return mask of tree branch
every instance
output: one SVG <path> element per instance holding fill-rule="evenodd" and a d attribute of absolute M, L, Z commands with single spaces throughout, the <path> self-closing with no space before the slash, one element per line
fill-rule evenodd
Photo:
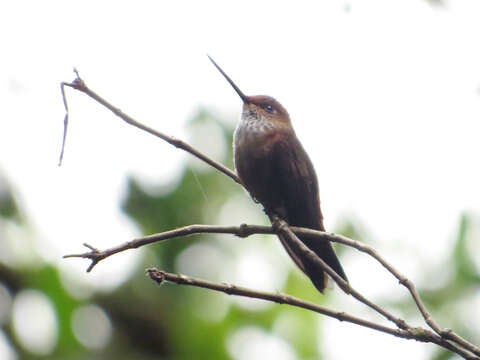
<path fill-rule="evenodd" d="M 440 327 L 434 320 L 421 299 L 415 286 L 412 281 L 405 276 L 381 256 L 378 253 L 375 249 L 368 245 L 338 234 L 328 233 L 323 237 L 319 236 L 322 232 L 310 229 L 291 227 L 294 232 L 298 234 L 308 235 L 316 238 L 320 240 L 326 240 L 343 244 L 354 248 L 371 256 L 376 260 L 389 272 L 398 280 L 400 284 L 407 288 L 418 309 L 428 326 L 434 330 L 438 334 L 444 338 L 455 342 L 469 350 L 478 356 L 480 356 L 480 348 L 464 339 L 450 329 L 441 329 Z M 344 281 L 342 278 L 338 277 L 340 281 Z M 400 328 L 402 327 L 398 324 L 397 324 Z M 301 232 L 297 231 L 301 229 Z"/>
<path fill-rule="evenodd" d="M 301 252 L 311 261 L 318 264 L 326 272 L 331 276 L 340 288 L 348 295 L 350 295 L 362 303 L 366 305 L 397 325 L 401 329 L 407 329 L 408 327 L 404 320 L 397 317 L 369 300 L 357 291 L 347 282 L 342 278 L 333 270 L 319 257 L 302 242 L 290 228 L 286 222 L 277 217 L 275 220 L 274 227 L 278 228 L 278 233 L 283 235 L 289 242 L 289 246 L 298 251 Z"/>
<path fill-rule="evenodd" d="M 370 323 L 347 314 L 334 312 L 286 295 L 279 295 L 257 292 L 251 290 L 229 286 L 222 290 L 221 285 L 158 271 L 159 278 L 178 283 L 203 287 L 236 295 L 253 297 L 306 308 L 338 319 L 342 321 L 348 321 L 397 336 L 422 341 L 432 342 L 456 353 L 467 359 L 480 359 L 474 355 L 480 356 L 480 349 L 448 329 L 443 331 L 432 318 L 422 301 L 413 283 L 385 260 L 374 249 L 367 245 L 343 236 L 303 228 L 291 227 L 283 221 L 274 221 L 273 227 L 264 226 L 242 225 L 238 227 L 227 226 L 192 225 L 177 229 L 136 239 L 106 250 L 99 250 L 87 244 L 83 244 L 91 250 L 87 253 L 67 255 L 63 258 L 77 257 L 90 259 L 91 263 L 87 269 L 89 273 L 98 262 L 114 254 L 152 243 L 180 236 L 202 233 L 228 233 L 243 237 L 253 234 L 281 234 L 290 241 L 291 245 L 306 255 L 310 260 L 320 265 L 336 282 L 342 290 L 373 309 L 389 320 L 395 323 L 399 329 L 393 329 Z M 349 246 L 366 253 L 373 257 L 385 268 L 404 286 L 408 289 L 418 309 L 426 322 L 437 334 L 432 333 L 425 329 L 411 327 L 404 320 L 397 317 L 370 301 L 354 289 L 299 240 L 295 234 L 305 234 L 321 241 L 329 241 L 336 242 Z M 88 88 L 75 69 L 76 79 L 71 83 L 61 83 L 62 95 L 66 113 L 64 121 L 64 131 L 60 163 L 63 157 L 69 114 L 64 88 L 67 86 L 84 93 L 107 108 L 127 123 L 156 136 L 174 146 L 188 152 L 216 169 L 243 186 L 237 175 L 225 166 L 211 159 L 185 142 L 166 135 L 140 123 L 112 105 L 89 88 Z M 292 304 L 284 299 L 295 299 Z M 303 307 L 301 303 L 310 305 Z M 383 330 L 374 326 L 380 326 Z"/>
<path fill-rule="evenodd" d="M 94 266 L 107 257 L 126 250 L 138 248 L 142 246 L 161 241 L 178 237 L 204 233 L 215 234 L 232 234 L 241 237 L 247 237 L 253 234 L 276 234 L 271 226 L 262 226 L 241 224 L 240 226 L 223 226 L 201 225 L 191 225 L 173 230 L 138 238 L 108 249 L 100 250 L 86 243 L 83 245 L 91 250 L 85 253 L 64 255 L 63 258 L 83 258 L 90 259 L 91 263 L 87 269 L 87 272 L 90 272 Z"/>
<path fill-rule="evenodd" d="M 479 359 L 475 356 L 458 346 L 447 341 L 440 336 L 426 329 L 419 327 L 408 327 L 405 329 L 398 329 L 392 328 L 363 319 L 354 316 L 344 312 L 338 312 L 298 298 L 287 294 L 264 292 L 224 283 L 220 284 L 204 280 L 194 278 L 181 274 L 172 274 L 155 268 L 147 269 L 148 276 L 159 284 L 168 281 L 181 285 L 186 285 L 209 289 L 227 294 L 264 300 L 274 302 L 280 304 L 286 304 L 316 312 L 333 318 L 338 320 L 352 323 L 364 327 L 375 330 L 401 338 L 425 342 L 430 342 L 456 353 L 466 359 Z"/>
<path fill-rule="evenodd" d="M 330 241 L 340 243 L 352 247 L 373 257 L 392 274 L 396 277 L 400 277 L 414 289 L 413 283 L 403 276 L 371 247 L 358 241 L 353 240 L 341 235 L 329 233 L 298 227 L 288 227 L 288 229 L 282 228 L 282 224 L 277 225 L 277 230 L 271 226 L 264 226 L 243 224 L 239 226 L 191 225 L 169 231 L 138 238 L 108 249 L 100 250 L 88 244 L 83 244 L 91 250 L 87 253 L 66 255 L 63 258 L 70 258 L 74 257 L 90 259 L 91 263 L 87 269 L 89 273 L 97 263 L 114 254 L 146 245 L 170 239 L 197 234 L 231 234 L 243 238 L 256 234 L 277 234 L 283 231 L 286 236 L 288 230 L 299 235 L 307 235 L 320 241 Z M 396 317 L 377 305 L 368 300 L 355 290 L 324 263 L 324 268 L 329 274 L 339 278 L 337 284 L 340 286 L 347 287 L 347 292 L 388 319 L 393 322 L 401 329 L 415 329 L 406 324 L 404 320 Z M 445 330 L 439 334 L 442 338 L 450 340 L 460 345 L 474 354 L 478 355 L 476 346 L 463 339 L 453 332 L 446 330 L 450 334 L 447 338 L 444 334 Z M 418 307 L 426 311 L 426 308 L 415 290 L 416 296 L 414 300 Z M 298 240 L 293 240 L 293 244 L 304 245 Z M 304 251 L 311 252 L 307 247 Z M 320 259 L 312 253 L 315 259 Z"/>
<path fill-rule="evenodd" d="M 87 95 L 108 109 L 127 123 L 151 134 L 167 142 L 172 145 L 189 153 L 226 175 L 236 182 L 242 184 L 241 180 L 239 178 L 233 171 L 221 164 L 208 157 L 187 143 L 183 141 L 162 133 L 135 120 L 135 119 L 124 113 L 118 108 L 114 106 L 87 87 L 86 83 L 80 77 L 77 70 L 75 70 L 76 78 L 72 83 L 62 82 L 61 87 L 66 112 L 64 132 L 64 140 L 66 136 L 68 117 L 68 113 L 69 113 L 64 91 L 65 86 L 70 87 Z M 63 150 L 65 143 L 63 143 L 60 161 L 61 162 L 63 155 Z"/>

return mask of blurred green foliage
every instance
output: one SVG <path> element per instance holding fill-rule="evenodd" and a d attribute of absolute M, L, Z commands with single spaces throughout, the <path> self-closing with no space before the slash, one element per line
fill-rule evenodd
<path fill-rule="evenodd" d="M 21 223 L 21 213 L 16 202 L 13 194 L 13 190 L 7 180 L 5 176 L 0 172 L 0 217 L 7 219 L 13 220 Z"/>
<path fill-rule="evenodd" d="M 41 261 L 34 266 L 13 267 L 0 263 L 0 285 L 7 289 L 12 300 L 22 289 L 36 289 L 49 297 L 55 309 L 58 325 L 58 339 L 53 353 L 43 357 L 32 352 L 20 344 L 13 331 L 11 317 L 7 316 L 0 322 L 2 331 L 20 359 L 161 359 L 231 359 L 228 349 L 229 338 L 238 330 L 245 327 L 255 327 L 271 334 L 278 318 L 287 319 L 294 328 L 294 335 L 283 339 L 293 347 L 298 359 L 321 358 L 317 344 L 318 316 L 310 312 L 277 305 L 258 310 L 250 310 L 239 305 L 226 295 L 189 287 L 166 284 L 158 287 L 145 276 L 145 268 L 155 265 L 169 271 L 175 271 L 178 256 L 193 244 L 210 244 L 220 246 L 218 241 L 209 236 L 192 236 L 149 246 L 144 259 L 132 277 L 121 286 L 110 293 L 95 293 L 83 300 L 76 299 L 63 287 L 58 269 L 49 265 L 41 265 Z M 189 162 L 175 187 L 168 192 L 147 190 L 137 178 L 128 179 L 128 191 L 122 208 L 146 235 L 190 224 L 215 222 L 222 208 L 229 200 L 243 192 L 234 182 L 212 169 L 200 169 Z M 466 338 L 478 338 L 466 324 L 451 315 L 462 311 L 461 306 L 478 290 L 479 278 L 468 249 L 468 237 L 471 230 L 471 218 L 465 214 L 461 218 L 457 239 L 448 266 L 452 266 L 454 274 L 446 286 L 434 291 L 420 290 L 423 299 L 440 324 L 448 323 Z M 72 329 L 72 317 L 75 310 L 84 304 L 96 304 L 104 310 L 112 323 L 113 335 L 107 345 L 99 349 L 89 350 L 78 341 Z M 9 221 L 28 223 L 17 204 L 11 188 L 3 185 L 0 197 L 0 237 L 4 225 Z M 303 298 L 313 297 L 316 302 L 326 301 L 326 297 L 317 296 L 310 283 L 296 271 L 289 273 L 285 289 L 278 289 Z M 226 144 L 232 144 L 232 128 L 219 121 L 205 110 L 201 110 L 192 120 L 191 124 L 217 126 Z M 363 232 L 353 220 L 346 219 L 335 231 L 360 240 Z M 219 317 L 209 317 L 208 303 L 216 307 L 217 301 L 223 302 L 226 310 Z M 414 304 L 409 301 L 389 302 L 403 313 L 414 312 Z M 232 150 L 228 145 L 219 161 L 231 166 Z M 438 360 L 452 358 L 451 354 L 439 350 L 433 357 Z M 235 252 L 228 252 L 230 262 L 235 263 Z M 244 219 L 231 218 L 231 224 L 240 224 Z M 444 314 L 450 315 L 448 321 L 444 321 Z"/>

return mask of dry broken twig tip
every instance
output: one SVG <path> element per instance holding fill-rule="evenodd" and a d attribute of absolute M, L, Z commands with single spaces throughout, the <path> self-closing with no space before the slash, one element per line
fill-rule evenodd
<path fill-rule="evenodd" d="M 75 67 L 73 70 L 76 75 L 76 79 L 72 83 L 62 82 L 60 83 L 62 98 L 65 110 L 64 123 L 64 129 L 63 133 L 62 140 L 61 150 L 59 158 L 58 166 L 61 166 L 63 161 L 68 126 L 69 118 L 69 111 L 65 93 L 65 88 L 66 86 L 80 89 L 84 84 L 83 80 L 80 78 L 78 70 Z"/>

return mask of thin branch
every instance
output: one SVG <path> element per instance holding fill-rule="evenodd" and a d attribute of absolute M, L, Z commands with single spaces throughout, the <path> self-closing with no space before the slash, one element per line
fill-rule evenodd
<path fill-rule="evenodd" d="M 248 236 L 254 233 L 275 234 L 281 232 L 294 243 L 299 243 L 301 251 L 306 251 L 310 259 L 318 263 L 337 283 L 346 293 L 352 295 L 393 322 L 401 329 L 411 328 L 404 321 L 390 314 L 365 298 L 353 289 L 318 257 L 314 254 L 309 254 L 309 249 L 294 234 L 303 234 L 312 235 L 320 241 L 329 241 L 341 243 L 355 248 L 372 256 L 378 261 L 404 286 L 408 289 L 425 321 L 442 339 L 447 345 L 440 345 L 460 354 L 456 345 L 449 343 L 445 339 L 451 340 L 460 346 L 480 356 L 480 349 L 448 329 L 442 330 L 434 321 L 422 301 L 413 283 L 404 276 L 384 259 L 372 248 L 367 245 L 343 236 L 306 229 L 298 228 L 280 224 L 277 228 L 245 225 L 238 227 L 221 227 L 201 225 L 193 225 L 163 233 L 136 239 L 115 247 L 105 250 L 99 250 L 87 244 L 83 244 L 89 248 L 90 252 L 79 254 L 66 255 L 65 258 L 72 257 L 89 258 L 92 262 L 86 271 L 91 271 L 98 262 L 116 253 L 166 239 L 198 233 L 229 233 L 244 237 Z M 158 137 L 176 147 L 186 151 L 215 168 L 241 185 L 241 181 L 234 172 L 203 154 L 185 142 L 166 135 L 138 122 L 115 107 L 87 87 L 85 83 L 80 77 L 75 69 L 76 79 L 71 83 L 62 83 L 61 87 L 66 113 L 64 121 L 64 132 L 60 162 L 62 161 L 65 143 L 68 120 L 68 108 L 63 87 L 68 86 L 84 93 L 107 108 L 127 123 Z"/>
<path fill-rule="evenodd" d="M 62 92 L 65 85 L 79 91 L 87 95 L 111 111 L 127 123 L 151 134 L 167 142 L 172 145 L 189 153 L 213 167 L 232 179 L 237 183 L 242 184 L 241 180 L 239 178 L 233 171 L 221 164 L 208 157 L 187 143 L 183 141 L 162 133 L 137 121 L 114 106 L 90 89 L 79 76 L 76 70 L 76 79 L 71 83 L 62 83 Z M 66 113 L 68 116 L 68 109 L 66 108 Z"/>
<path fill-rule="evenodd" d="M 196 234 L 232 234 L 242 238 L 255 234 L 276 234 L 280 230 L 276 230 L 271 226 L 263 226 L 243 224 L 239 226 L 192 225 L 187 226 L 173 230 L 138 238 L 108 249 L 100 250 L 88 244 L 83 244 L 91 250 L 85 253 L 65 255 L 64 258 L 71 258 L 76 257 L 90 259 L 91 263 L 86 270 L 90 273 L 94 266 L 104 259 L 114 254 L 146 245 L 178 237 Z M 340 243 L 354 248 L 371 256 L 375 259 L 399 280 L 402 285 L 406 286 L 409 291 L 413 292 L 412 296 L 419 309 L 422 314 L 427 313 L 430 320 L 429 326 L 433 321 L 430 316 L 411 281 L 402 275 L 372 248 L 368 245 L 341 235 L 313 230 L 299 227 L 289 227 L 295 234 L 302 235 L 307 235 L 320 241 L 328 241 Z M 446 339 L 454 341 L 479 356 L 478 348 L 451 331 L 442 331 L 439 333 L 435 328 L 434 330 Z M 398 318 L 381 309 L 374 308 L 378 306 L 372 303 L 367 299 L 363 298 L 363 302 L 393 322 L 400 328 L 405 328 L 404 320 Z M 347 293 L 352 290 L 348 283 L 342 284 L 343 279 L 339 278 L 337 283 L 342 287 L 349 286 Z M 329 274 L 333 277 L 338 276 L 331 268 Z M 363 296 L 354 290 L 354 296 Z M 326 270 L 328 265 L 324 264 Z"/>
<path fill-rule="evenodd" d="M 344 312 L 338 312 L 298 298 L 287 294 L 264 292 L 224 283 L 220 284 L 204 280 L 194 278 L 181 274 L 173 274 L 154 268 L 146 270 L 151 279 L 159 284 L 168 281 L 181 285 L 186 285 L 209 289 L 227 294 L 270 301 L 280 304 L 285 304 L 313 311 L 338 320 L 347 322 L 395 336 L 400 338 L 433 343 L 458 354 L 464 358 L 471 360 L 479 358 L 458 346 L 447 341 L 438 335 L 426 329 L 419 327 L 415 328 L 401 329 L 392 328 L 363 319 L 354 316 Z"/>
<path fill-rule="evenodd" d="M 254 234 L 275 234 L 286 229 L 281 228 L 276 230 L 271 226 L 264 226 L 243 224 L 239 226 L 190 225 L 173 230 L 138 238 L 108 249 L 100 250 L 88 244 L 83 244 L 91 250 L 85 253 L 77 254 L 65 255 L 64 258 L 71 258 L 76 257 L 90 259 L 92 263 L 87 267 L 87 272 L 91 271 L 95 265 L 105 258 L 120 252 L 150 244 L 178 237 L 187 236 L 197 234 L 232 234 L 242 238 L 250 236 Z M 403 276 L 374 250 L 369 246 L 358 241 L 353 240 L 341 235 L 329 233 L 298 227 L 289 227 L 290 230 L 299 235 L 307 235 L 320 241 L 330 241 L 340 243 L 352 247 L 373 257 L 397 278 L 401 278 L 404 282 L 407 281 L 415 292 L 416 296 L 414 298 L 415 303 L 425 311 L 426 309 L 418 294 L 410 281 Z M 360 301 L 372 308 L 394 323 L 401 329 L 405 329 L 408 327 L 403 319 L 396 317 L 364 297 L 359 293 L 350 287 L 343 279 L 339 278 L 337 283 L 339 286 L 348 287 L 346 292 L 350 293 Z M 442 332 L 438 334 L 446 339 L 453 341 L 477 355 L 477 348 L 450 330 L 448 337 Z M 338 276 L 332 269 L 327 270 L 328 266 L 324 263 L 326 271 L 333 277 Z"/>
<path fill-rule="evenodd" d="M 359 301 L 368 306 L 388 319 L 393 322 L 401 329 L 405 329 L 409 328 L 408 324 L 402 319 L 395 316 L 381 307 L 369 300 L 357 291 L 334 271 L 319 257 L 302 242 L 298 238 L 286 222 L 276 217 L 273 226 L 277 229 L 278 233 L 282 233 L 289 241 L 291 247 L 299 250 L 311 261 L 321 266 L 323 270 L 328 273 L 345 293 L 352 296 Z M 367 253 L 377 260 L 407 288 L 411 294 L 417 307 L 427 323 L 437 334 L 446 339 L 451 340 L 472 352 L 480 357 L 480 350 L 478 347 L 464 339 L 451 330 L 442 330 L 432 318 L 421 299 L 414 285 L 409 279 L 404 276 L 384 259 L 372 248 L 364 244 L 357 242 L 356 246 L 361 246 L 365 250 L 370 250 Z"/>
<path fill-rule="evenodd" d="M 211 234 L 231 234 L 242 238 L 250 236 L 254 234 L 276 234 L 278 230 L 276 230 L 271 226 L 252 225 L 242 224 L 239 226 L 225 226 L 196 224 L 197 225 L 190 225 L 164 232 L 140 237 L 108 249 L 102 250 L 95 249 L 94 252 L 89 244 L 83 244 L 92 250 L 86 253 L 66 255 L 62 257 L 66 258 L 77 257 L 100 261 L 112 255 L 123 251 L 140 247 L 146 245 L 165 240 L 181 236 L 206 233 Z M 366 253 L 374 257 L 382 264 L 390 265 L 374 251 L 367 245 L 362 243 L 337 234 L 313 230 L 306 228 L 290 226 L 290 228 L 296 235 L 307 235 L 312 238 L 322 241 L 329 241 L 343 244 L 349 246 Z"/>
<path fill-rule="evenodd" d="M 434 321 L 422 300 L 413 282 L 410 280 L 392 265 L 379 255 L 377 251 L 369 245 L 353 240 L 341 235 L 335 234 L 329 234 L 329 241 L 341 243 L 345 245 L 350 246 L 373 257 L 376 260 L 389 272 L 398 280 L 400 284 L 407 288 L 411 295 L 418 309 L 428 326 L 445 339 L 451 340 L 472 352 L 478 356 L 480 356 L 480 348 L 464 339 L 450 329 L 441 329 L 439 325 Z M 302 228 L 302 233 L 306 235 L 317 237 L 321 232 L 314 230 Z M 292 229 L 297 234 L 297 228 L 292 227 Z"/>
<path fill-rule="evenodd" d="M 287 294 L 263 292 L 225 283 L 220 284 L 204 280 L 194 278 L 181 274 L 173 274 L 153 268 L 146 270 L 151 279 L 160 284 L 164 281 L 168 281 L 183 285 L 187 285 L 209 289 L 225 293 L 229 295 L 234 295 L 265 300 L 281 304 L 288 304 L 317 312 L 321 314 L 326 315 L 341 321 L 346 321 L 377 330 L 393 335 L 405 338 L 411 336 L 408 332 L 400 329 L 392 328 L 382 325 L 350 315 L 344 312 L 337 312 L 313 303 L 305 301 Z"/>
<path fill-rule="evenodd" d="M 146 245 L 178 237 L 199 234 L 232 234 L 242 238 L 250 236 L 254 234 L 274 234 L 277 232 L 270 226 L 264 226 L 243 224 L 239 226 L 190 225 L 173 230 L 138 238 L 108 249 L 100 250 L 88 244 L 83 244 L 91 250 L 85 253 L 65 255 L 64 258 L 71 258 L 76 257 L 90 259 L 92 263 L 87 267 L 87 272 L 90 272 L 94 266 L 104 259 L 114 254 Z M 387 268 L 387 270 L 397 277 L 395 269 L 374 250 L 370 246 L 343 236 L 299 227 L 291 227 L 290 229 L 298 235 L 307 235 L 320 241 L 330 241 L 344 244 L 355 248 L 370 255 Z M 442 333 L 438 334 L 445 338 L 453 341 L 472 352 L 478 355 L 476 346 L 463 339 L 453 332 L 449 332 L 449 338 Z M 393 316 L 385 314 L 383 309 L 374 309 L 391 320 L 401 329 L 405 329 L 406 325 L 404 321 Z M 425 307 L 417 294 L 415 298 L 415 303 L 425 309 Z M 358 292 L 353 293 L 358 296 Z"/>
<path fill-rule="evenodd" d="M 62 143 L 61 150 L 59 158 L 58 166 L 61 166 L 63 160 L 64 152 L 66 141 L 67 130 L 68 126 L 69 114 L 68 106 L 65 94 L 65 84 L 67 83 L 62 82 L 61 85 L 61 92 L 64 106 L 65 110 L 64 123 L 64 130 L 62 139 Z"/>
<path fill-rule="evenodd" d="M 286 237 L 290 247 L 299 250 L 296 252 L 302 252 L 306 258 L 307 258 L 312 262 L 321 266 L 324 271 L 328 273 L 342 290 L 348 295 L 350 295 L 362 303 L 366 305 L 397 325 L 401 329 L 407 329 L 408 327 L 404 320 L 395 316 L 366 298 L 357 291 L 347 282 L 342 278 L 333 270 L 319 257 L 311 250 L 298 238 L 285 221 L 276 218 L 275 220 L 274 227 L 278 228 L 278 232 Z"/>
<path fill-rule="evenodd" d="M 108 249 L 102 250 L 97 249 L 86 243 L 83 245 L 91 250 L 85 253 L 64 255 L 63 258 L 86 258 L 92 261 L 86 271 L 89 272 L 102 260 L 110 256 L 123 251 L 136 248 L 153 243 L 173 238 L 195 234 L 209 233 L 210 234 L 233 234 L 239 237 L 246 237 L 255 234 L 276 234 L 271 226 L 260 226 L 243 224 L 239 226 L 222 226 L 200 225 L 191 225 L 173 230 L 151 235 L 138 238 Z"/>

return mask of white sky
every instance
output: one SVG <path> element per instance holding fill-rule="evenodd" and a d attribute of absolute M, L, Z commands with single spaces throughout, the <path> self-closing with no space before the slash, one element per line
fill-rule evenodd
<path fill-rule="evenodd" d="M 422 266 L 440 264 L 451 245 L 461 211 L 480 214 L 479 182 L 480 56 L 480 1 L 447 1 L 447 9 L 432 7 L 422 0 L 312 1 L 298 2 L 270 1 L 134 2 L 114 1 L 73 3 L 69 1 L 46 2 L 20 1 L 0 3 L 0 167 L 14 184 L 42 238 L 51 242 L 55 259 L 61 254 L 82 251 L 80 244 L 87 241 L 103 248 L 129 239 L 137 233 L 120 213 L 118 205 L 124 191 L 126 173 L 143 177 L 145 182 L 166 181 L 181 168 L 185 154 L 126 125 L 86 97 L 68 90 L 71 117 L 64 166 L 57 168 L 64 113 L 58 82 L 73 80 L 72 66 L 77 67 L 89 86 L 133 117 L 166 133 L 185 139 L 184 122 L 201 104 L 225 114 L 240 114 L 241 101 L 204 55 L 208 52 L 247 94 L 266 94 L 274 96 L 288 109 L 297 132 L 316 166 L 327 227 L 331 228 L 342 215 L 353 214 L 363 222 L 379 249 L 412 272 L 419 265 L 406 262 L 409 252 L 421 253 Z M 118 270 L 115 261 L 129 262 L 134 252 L 98 267 L 98 273 Z M 365 272 L 357 271 L 349 277 L 368 290 Z M 351 350 L 345 347 L 329 353 L 344 359 Z M 406 346 L 401 340 L 385 349 L 392 359 L 392 346 Z M 423 353 L 423 345 L 412 345 L 418 355 Z M 82 272 L 86 264 L 80 261 L 74 271 Z M 395 253 L 399 241 L 407 250 Z M 232 224 L 240 224 L 243 219 L 231 219 Z"/>

